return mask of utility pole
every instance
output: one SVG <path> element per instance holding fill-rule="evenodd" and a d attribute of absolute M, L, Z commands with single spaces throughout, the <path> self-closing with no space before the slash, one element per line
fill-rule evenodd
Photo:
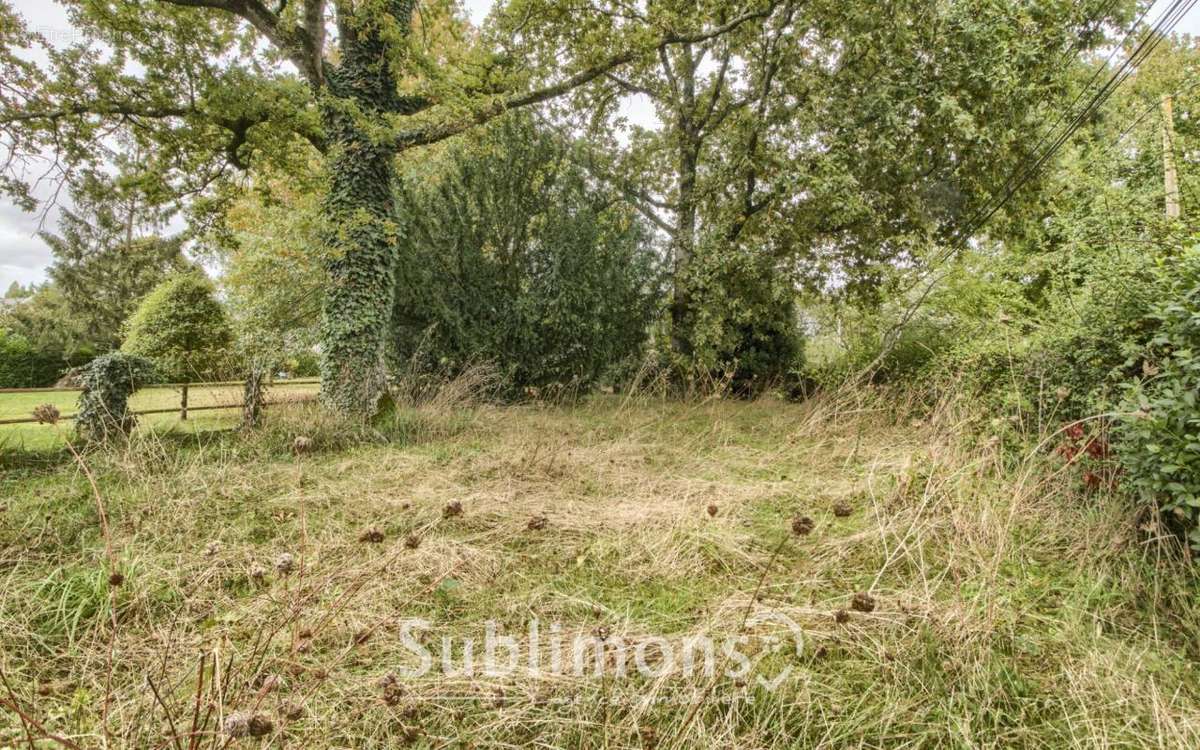
<path fill-rule="evenodd" d="M 1165 204 L 1166 216 L 1170 219 L 1176 219 L 1181 216 L 1180 195 L 1174 155 L 1174 131 L 1173 100 L 1171 95 L 1164 95 L 1162 99 L 1163 149 L 1165 197 Z"/>

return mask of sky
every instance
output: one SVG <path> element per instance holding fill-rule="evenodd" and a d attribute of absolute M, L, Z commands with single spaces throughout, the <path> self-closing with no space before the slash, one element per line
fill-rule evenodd
<path fill-rule="evenodd" d="M 51 258 L 49 248 L 37 235 L 41 218 L 40 213 L 26 213 L 5 198 L 0 197 L 0 295 L 15 281 L 25 284 L 44 281 L 46 277 L 45 269 Z M 13 0 L 14 7 L 25 19 L 32 30 L 39 32 L 56 44 L 67 44 L 73 40 L 74 34 L 63 7 L 58 3 L 45 0 Z M 474 21 L 478 24 L 486 15 L 494 0 L 464 0 L 464 5 Z M 1177 26 L 1178 31 L 1200 35 L 1200 5 Z M 645 121 L 653 115 L 633 105 L 634 111 L 626 112 L 634 122 Z M 42 228 L 54 231 L 58 211 L 53 210 L 46 215 Z M 1170 0 L 1157 0 L 1156 7 L 1148 17 L 1153 19 Z"/>

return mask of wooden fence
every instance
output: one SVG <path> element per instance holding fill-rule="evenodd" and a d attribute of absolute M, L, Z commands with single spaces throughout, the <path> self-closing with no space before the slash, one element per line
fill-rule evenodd
<path fill-rule="evenodd" d="M 131 411 L 135 416 L 178 413 L 181 420 L 187 420 L 190 412 L 226 409 L 240 409 L 244 407 L 244 401 L 235 404 L 199 405 L 189 405 L 189 390 L 197 388 L 244 386 L 244 381 L 216 381 L 208 382 L 172 383 L 151 385 L 147 389 L 171 389 L 180 392 L 179 407 Z M 13 394 L 81 392 L 80 388 L 14 388 L 0 389 L 0 395 Z M 320 384 L 320 379 L 282 379 L 273 382 L 268 386 L 268 390 L 289 386 Z M 0 419 L 0 426 L 7 425 L 40 423 L 45 421 L 36 417 Z M 290 398 L 282 402 L 265 401 L 262 406 L 266 407 L 282 403 L 300 403 L 315 400 L 315 394 L 307 397 Z M 74 420 L 78 414 L 67 414 L 57 417 L 61 420 Z"/>

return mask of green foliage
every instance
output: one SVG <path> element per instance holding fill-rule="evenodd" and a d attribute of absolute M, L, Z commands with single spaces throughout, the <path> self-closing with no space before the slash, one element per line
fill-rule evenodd
<path fill-rule="evenodd" d="M 90 174 L 71 193 L 74 208 L 63 210 L 56 235 L 44 231 L 40 236 L 52 250 L 54 260 L 48 269 L 50 279 L 63 298 L 70 322 L 62 322 L 78 328 L 87 347 L 96 351 L 108 351 L 120 345 L 122 325 L 143 298 L 172 272 L 182 271 L 189 265 L 183 256 L 181 239 L 142 234 L 145 224 L 158 221 L 153 211 L 140 204 L 136 195 L 124 196 L 111 180 Z"/>
<path fill-rule="evenodd" d="M 959 328 L 947 355 L 935 363 L 966 384 L 970 392 L 986 400 L 981 406 L 1008 415 L 1021 413 L 1036 414 L 1041 423 L 1079 418 L 1108 411 L 1118 396 L 1119 385 L 1131 374 L 1127 365 L 1129 354 L 1145 344 L 1154 331 L 1145 318 L 1153 303 L 1166 292 L 1155 269 L 1155 258 L 1141 250 L 1106 252 L 1080 258 L 1060 269 L 1061 277 L 1049 285 L 1036 305 L 1022 305 L 1022 299 L 1009 297 L 1010 304 L 990 320 L 969 322 L 959 318 Z"/>
<path fill-rule="evenodd" d="M 321 239 L 320 206 L 325 189 L 323 173 L 316 168 L 294 177 L 272 173 L 264 174 L 254 185 L 232 200 L 221 227 L 210 235 L 209 247 L 224 265 L 221 282 L 237 344 L 239 358 L 250 368 L 281 369 L 295 376 L 316 376 L 319 372 L 319 357 L 315 354 L 323 295 L 325 254 Z"/>
<path fill-rule="evenodd" d="M 95 358 L 83 371 L 81 377 L 83 389 L 79 398 L 79 408 L 75 423 L 79 436 L 89 442 L 105 442 L 128 435 L 136 423 L 136 418 L 128 412 L 128 398 L 139 388 L 151 382 L 155 378 L 154 364 L 143 357 L 117 352 Z"/>
<path fill-rule="evenodd" d="M 803 337 L 799 329 L 794 290 L 787 275 L 779 270 L 768 255 L 753 251 L 705 250 L 694 260 L 686 281 L 691 299 L 687 318 L 675 321 L 689 328 L 691 352 L 687 364 L 718 376 L 730 376 L 732 389 L 739 394 L 750 395 L 767 387 L 778 384 L 803 366 Z"/>
<path fill-rule="evenodd" d="M 215 298 L 213 284 L 199 270 L 174 275 L 163 282 L 147 296 L 127 322 L 127 332 L 122 351 L 154 361 L 161 376 L 173 381 L 193 381 L 212 380 L 232 369 L 230 348 L 233 338 L 222 306 Z"/>
<path fill-rule="evenodd" d="M 1130 365 L 1139 360 L 1142 376 L 1127 384 L 1114 431 L 1114 446 L 1124 472 L 1124 480 L 1142 498 L 1167 513 L 1187 534 L 1192 547 L 1200 550 L 1200 332 L 1200 249 L 1194 247 L 1178 258 L 1165 261 L 1158 269 L 1164 293 L 1153 305 L 1145 321 L 1155 332 L 1149 343 L 1130 359 Z"/>
<path fill-rule="evenodd" d="M 67 299 L 56 285 L 48 283 L 37 287 L 17 304 L 7 309 L 2 320 L 4 327 L 28 340 L 35 350 L 57 356 L 61 359 L 77 364 L 93 357 L 98 351 L 88 336 L 82 321 L 72 314 Z"/>
<path fill-rule="evenodd" d="M 25 337 L 0 329 L 0 388 L 31 388 L 51 386 L 68 366 L 60 355 L 35 349 Z"/>
<path fill-rule="evenodd" d="M 498 368 L 505 390 L 514 396 L 531 387 L 587 387 L 640 353 L 654 309 L 654 261 L 644 226 L 607 191 L 598 189 L 570 159 L 568 145 L 535 127 L 530 118 L 512 117 L 489 129 L 484 137 L 456 145 L 435 163 L 412 169 L 406 176 L 404 206 L 411 207 L 397 285 L 394 331 L 397 358 L 419 373 L 456 373 L 477 362 L 490 362 Z"/>

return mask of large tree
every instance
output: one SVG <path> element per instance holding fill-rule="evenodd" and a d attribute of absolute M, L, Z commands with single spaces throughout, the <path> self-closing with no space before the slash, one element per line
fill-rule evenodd
<path fill-rule="evenodd" d="M 67 5 L 84 40 L 63 50 L 47 49 L 50 64 L 38 67 L 22 50 L 39 43 L 6 3 L 0 7 L 0 142 L 8 152 L 4 186 L 27 204 L 34 161 L 49 158 L 52 171 L 65 178 L 92 162 L 113 132 L 125 132 L 148 157 L 135 170 L 146 192 L 153 197 L 207 196 L 230 174 L 261 161 L 290 159 L 300 138 L 323 155 L 330 180 L 322 214 L 328 255 L 323 323 L 324 401 L 344 413 L 371 414 L 386 383 L 383 372 L 385 333 L 392 306 L 399 224 L 394 203 L 395 157 L 402 151 L 442 141 L 512 109 L 548 101 L 630 62 L 679 45 L 700 44 L 768 14 L 777 0 L 723 2 L 721 17 L 698 18 L 641 10 L 624 0 L 590 3 L 514 0 L 494 17 L 493 33 L 460 45 L 432 45 L 429 40 L 455 32 L 456 2 L 386 0 L 71 0 Z"/>
<path fill-rule="evenodd" d="M 44 232 L 40 235 L 51 249 L 54 259 L 48 271 L 51 280 L 65 299 L 68 313 L 80 326 L 89 344 L 98 354 L 120 346 L 122 325 L 143 298 L 172 272 L 182 270 L 190 265 L 183 255 L 181 238 L 161 236 L 153 232 L 159 218 L 153 210 L 141 206 L 136 195 L 123 195 L 111 180 L 93 174 L 72 189 L 73 207 L 63 209 L 56 233 Z"/>
<path fill-rule="evenodd" d="M 1079 54 L 1104 44 L 1108 32 L 1129 20 L 1134 0 L 1017 0 L 1001 3 L 990 0 L 784 0 L 768 15 L 719 38 L 667 48 L 606 75 L 586 92 L 590 107 L 600 111 L 594 135 L 610 132 L 618 95 L 644 96 L 655 106 L 661 127 L 634 127 L 630 148 L 613 139 L 591 161 L 598 173 L 624 188 L 625 195 L 667 235 L 673 261 L 672 342 L 678 352 L 692 356 L 707 335 L 696 323 L 715 312 L 706 288 L 730 298 L 712 272 L 758 252 L 760 266 L 796 267 L 812 282 L 870 289 L 878 282 L 880 265 L 919 263 L 923 251 L 969 231 L 980 207 L 1004 191 L 1008 177 L 1032 152 L 1068 98 Z M 722 13 L 721 5 L 685 0 L 649 0 L 646 10 L 690 18 Z"/>

